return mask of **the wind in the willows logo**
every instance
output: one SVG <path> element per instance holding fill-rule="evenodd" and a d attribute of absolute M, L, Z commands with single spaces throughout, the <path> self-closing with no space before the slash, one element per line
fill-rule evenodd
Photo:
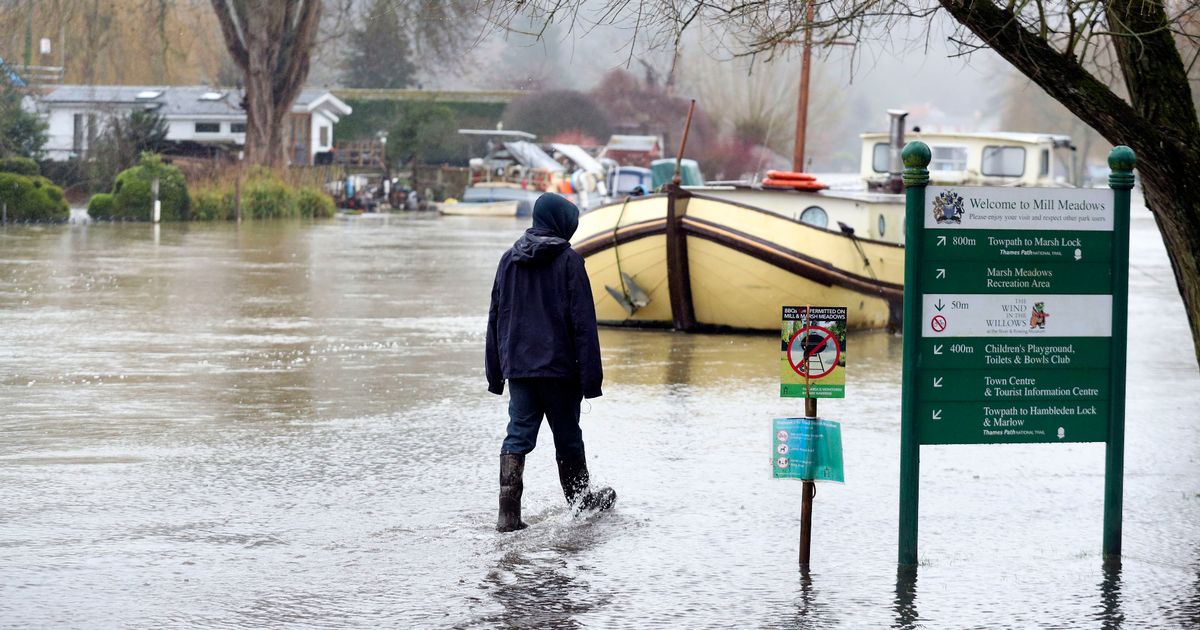
<path fill-rule="evenodd" d="M 964 210 L 964 200 L 960 195 L 951 190 L 946 190 L 938 194 L 933 201 L 933 215 L 938 224 L 951 223 L 960 224 L 962 219 L 962 214 Z"/>
<path fill-rule="evenodd" d="M 1044 302 L 1035 302 L 1031 311 L 1030 324 L 1030 328 L 1045 329 L 1047 320 L 1049 313 L 1045 311 Z"/>

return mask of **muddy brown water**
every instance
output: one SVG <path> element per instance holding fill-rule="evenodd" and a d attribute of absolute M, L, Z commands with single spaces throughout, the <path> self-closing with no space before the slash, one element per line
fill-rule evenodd
<path fill-rule="evenodd" d="M 1181 303 L 1153 220 L 1141 209 L 1133 219 L 1124 564 L 1106 571 L 1099 556 L 1105 453 L 1102 444 L 924 447 L 921 480 L 920 567 L 912 574 L 896 570 L 900 338 L 878 332 L 851 335 L 848 398 L 821 402 L 822 415 L 843 422 L 847 484 L 818 486 L 812 573 L 796 571 L 800 484 L 770 479 L 770 419 L 802 412 L 800 402 L 777 398 L 778 343 L 774 336 L 691 336 L 659 331 L 603 330 L 606 396 L 585 407 L 583 426 L 593 474 L 621 494 L 614 513 L 572 519 L 558 492 L 549 435 L 529 458 L 525 510 L 531 528 L 508 536 L 494 533 L 498 447 L 503 434 L 505 399 L 487 394 L 482 372 L 483 329 L 494 263 L 524 226 L 514 220 L 403 216 L 383 220 L 227 225 L 85 225 L 0 228 L 0 623 L 7 627 L 236 627 L 263 626 L 644 628 L 649 627 L 1195 627 L 1200 621 L 1200 381 Z"/>

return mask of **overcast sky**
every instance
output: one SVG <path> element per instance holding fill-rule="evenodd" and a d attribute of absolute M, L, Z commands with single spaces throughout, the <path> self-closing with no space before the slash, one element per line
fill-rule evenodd
<path fill-rule="evenodd" d="M 956 51 L 947 41 L 951 23 L 943 17 L 929 25 L 927 40 L 923 35 L 927 25 L 912 21 L 886 38 L 853 49 L 839 46 L 817 54 L 813 90 L 842 90 L 865 111 L 876 111 L 879 115 L 863 121 L 862 131 L 885 129 L 887 108 L 908 108 L 911 122 L 927 129 L 996 130 L 998 126 L 997 108 L 1014 72 L 991 51 L 976 52 L 968 58 L 951 57 Z M 534 64 L 547 64 L 564 87 L 587 90 L 612 68 L 625 68 L 642 75 L 642 60 L 664 70 L 670 67 L 671 53 L 665 50 L 647 50 L 639 44 L 631 62 L 628 31 L 614 27 L 597 27 L 588 32 L 570 32 L 561 27 L 552 30 L 543 42 L 519 35 L 492 32 L 471 51 L 471 71 L 429 78 L 429 86 L 452 88 L 488 88 L 519 87 L 508 80 L 522 69 Z M 685 54 L 691 57 L 705 54 L 699 45 L 684 43 Z M 789 53 L 787 63 L 799 71 L 799 54 Z"/>

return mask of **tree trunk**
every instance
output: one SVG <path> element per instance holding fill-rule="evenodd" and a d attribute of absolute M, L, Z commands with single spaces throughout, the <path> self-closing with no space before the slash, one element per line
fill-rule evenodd
<path fill-rule="evenodd" d="M 1112 0 L 1105 5 L 1114 48 L 1131 100 L 1127 103 L 1085 69 L 1077 60 L 1054 49 L 1046 40 L 1024 29 L 1012 12 L 985 1 L 940 0 L 942 5 L 954 18 L 1111 143 L 1129 145 L 1137 155 L 1137 168 L 1147 204 L 1160 228 L 1188 318 L 1198 363 L 1200 358 L 1200 221 L 1200 129 L 1185 69 L 1161 1 L 1139 0 Z"/>
<path fill-rule="evenodd" d="M 321 0 L 211 0 L 229 52 L 243 73 L 245 94 L 243 104 L 247 115 L 245 161 L 250 164 L 275 168 L 287 164 L 287 151 L 284 126 L 287 116 L 307 77 L 321 9 Z"/>

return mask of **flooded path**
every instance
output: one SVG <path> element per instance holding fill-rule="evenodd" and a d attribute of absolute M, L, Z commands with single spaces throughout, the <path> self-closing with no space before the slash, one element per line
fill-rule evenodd
<path fill-rule="evenodd" d="M 586 407 L 583 425 L 594 477 L 615 487 L 621 498 L 613 514 L 573 520 L 562 506 L 548 434 L 528 460 L 525 511 L 531 528 L 508 536 L 494 533 L 498 449 L 505 423 L 505 399 L 487 394 L 482 371 L 483 330 L 494 263 L 524 226 L 516 221 L 424 216 L 321 224 L 14 226 L 0 229 L 0 621 L 4 627 L 242 627 L 267 625 L 433 627 L 1195 627 L 1200 621 L 1200 381 L 1174 279 L 1149 213 L 1138 211 L 1133 222 L 1123 569 L 1106 573 L 1099 560 L 1104 464 L 1101 444 L 923 447 L 920 568 L 911 574 L 896 572 L 900 338 L 880 333 L 851 335 L 848 398 L 821 402 L 822 415 L 842 421 L 847 483 L 817 488 L 812 574 L 795 569 L 801 484 L 769 479 L 770 418 L 801 413 L 800 402 L 777 398 L 778 345 L 774 336 L 690 336 L 665 332 L 602 330 L 607 394 Z"/>

